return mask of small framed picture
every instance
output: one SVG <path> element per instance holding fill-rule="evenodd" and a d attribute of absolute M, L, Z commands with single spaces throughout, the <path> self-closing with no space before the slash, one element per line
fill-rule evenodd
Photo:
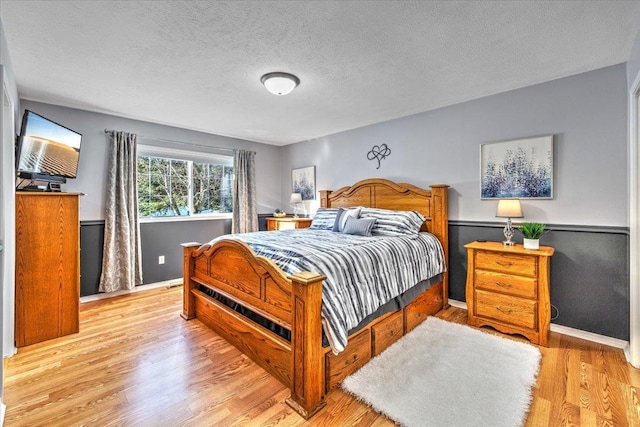
<path fill-rule="evenodd" d="M 553 135 L 534 137 L 515 140 L 480 144 L 480 169 L 481 199 L 517 198 L 522 199 L 553 199 Z"/>
<path fill-rule="evenodd" d="M 315 172 L 315 165 L 301 168 L 292 169 L 292 193 L 300 193 L 303 200 L 315 200 L 316 189 Z"/>

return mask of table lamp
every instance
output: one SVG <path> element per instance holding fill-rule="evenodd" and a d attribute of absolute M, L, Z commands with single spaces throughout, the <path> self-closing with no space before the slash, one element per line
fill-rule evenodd
<path fill-rule="evenodd" d="M 518 199 L 502 199 L 498 201 L 496 217 L 507 217 L 507 222 L 503 232 L 506 239 L 503 243 L 506 246 L 516 245 L 511 240 L 514 234 L 514 229 L 512 225 L 511 218 L 519 218 L 523 217 L 520 202 Z"/>
<path fill-rule="evenodd" d="M 301 193 L 292 193 L 290 198 L 290 202 L 289 203 L 294 206 L 294 218 L 298 218 L 298 207 L 301 202 L 302 204 L 302 197 Z"/>

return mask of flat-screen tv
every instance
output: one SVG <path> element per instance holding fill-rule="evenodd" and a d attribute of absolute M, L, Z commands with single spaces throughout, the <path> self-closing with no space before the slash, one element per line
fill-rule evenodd
<path fill-rule="evenodd" d="M 82 138 L 81 134 L 26 109 L 23 117 L 20 134 L 18 141 L 16 155 L 16 168 L 19 177 L 35 180 L 47 180 L 64 181 L 68 178 L 76 178 Z"/>

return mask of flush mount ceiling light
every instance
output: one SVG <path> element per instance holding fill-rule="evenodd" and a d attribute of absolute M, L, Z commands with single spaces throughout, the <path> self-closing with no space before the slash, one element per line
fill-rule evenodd
<path fill-rule="evenodd" d="M 266 73 L 261 77 L 261 81 L 269 92 L 275 95 L 281 96 L 289 94 L 300 82 L 299 78 L 289 73 L 278 72 Z"/>

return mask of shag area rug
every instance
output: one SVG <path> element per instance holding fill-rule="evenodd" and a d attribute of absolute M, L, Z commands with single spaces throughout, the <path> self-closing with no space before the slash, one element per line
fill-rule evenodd
<path fill-rule="evenodd" d="M 541 359 L 541 351 L 532 345 L 503 338 L 462 325 L 449 322 L 434 317 L 430 317 L 358 371 L 345 379 L 342 384 L 343 389 L 399 424 L 411 427 L 418 426 L 441 427 L 499 426 L 512 427 L 523 425 L 527 416 Z"/>

